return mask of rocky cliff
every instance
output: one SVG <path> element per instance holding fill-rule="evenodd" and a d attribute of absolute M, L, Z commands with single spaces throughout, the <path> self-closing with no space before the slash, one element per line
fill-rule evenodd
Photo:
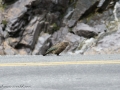
<path fill-rule="evenodd" d="M 119 29 L 120 23 L 119 24 L 120 18 L 120 1 L 118 0 L 13 0 L 11 3 L 11 0 L 0 0 L 1 3 L 0 6 L 0 55 L 42 55 L 52 46 L 63 41 L 68 41 L 69 43 L 68 47 L 61 53 L 64 54 L 81 54 L 85 55 L 90 54 L 94 55 L 95 54 L 109 54 L 120 53 L 120 27 Z"/>

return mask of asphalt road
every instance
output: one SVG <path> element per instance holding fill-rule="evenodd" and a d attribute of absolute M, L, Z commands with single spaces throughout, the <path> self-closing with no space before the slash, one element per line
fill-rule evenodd
<path fill-rule="evenodd" d="M 62 56 L 58 57 L 54 56 L 55 57 L 47 56 L 49 57 L 36 56 L 30 57 L 32 56 L 27 56 L 23 58 L 24 57 L 18 56 L 14 57 L 12 56 L 4 57 L 0 57 L 0 90 L 120 90 L 120 55 L 113 55 L 103 56 L 105 55 L 101 56 L 77 56 L 71 57 L 65 56 L 67 57 Z"/>

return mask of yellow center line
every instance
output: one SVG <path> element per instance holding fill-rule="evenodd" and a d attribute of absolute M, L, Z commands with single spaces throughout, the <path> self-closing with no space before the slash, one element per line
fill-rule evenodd
<path fill-rule="evenodd" d="M 69 65 L 86 65 L 84 64 L 88 65 L 86 64 L 92 64 L 90 65 L 95 64 L 93 65 L 98 64 L 120 64 L 120 60 L 115 60 L 111 61 L 113 60 L 109 61 L 111 60 L 108 60 L 104 61 L 72 61 L 58 62 L 39 62 L 33 63 L 35 62 L 25 63 L 0 63 L 0 67 L 11 66 L 56 66 Z"/>

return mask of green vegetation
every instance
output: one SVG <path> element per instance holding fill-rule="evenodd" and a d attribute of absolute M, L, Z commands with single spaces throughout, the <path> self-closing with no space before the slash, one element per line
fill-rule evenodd
<path fill-rule="evenodd" d="M 6 20 L 2 20 L 2 23 L 3 25 L 7 25 L 8 22 Z"/>
<path fill-rule="evenodd" d="M 54 31 L 58 30 L 59 28 L 57 24 L 55 23 L 53 23 L 52 26 Z"/>
<path fill-rule="evenodd" d="M 59 30 L 60 27 L 55 23 L 54 23 L 50 25 L 48 29 L 47 33 L 52 34 L 56 31 Z"/>
<path fill-rule="evenodd" d="M 6 4 L 2 4 L 2 0 L 0 0 L 0 10 L 3 11 L 4 11 L 5 7 L 6 9 Z"/>
<path fill-rule="evenodd" d="M 69 32 L 73 31 L 72 30 L 72 28 L 69 28 Z"/>

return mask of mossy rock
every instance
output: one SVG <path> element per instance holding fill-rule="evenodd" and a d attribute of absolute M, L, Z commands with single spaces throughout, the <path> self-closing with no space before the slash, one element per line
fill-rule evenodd
<path fill-rule="evenodd" d="M 5 25 L 7 25 L 8 21 L 6 20 L 2 20 L 2 24 Z"/>
<path fill-rule="evenodd" d="M 55 23 L 53 23 L 52 26 L 54 31 L 58 30 L 59 28 L 57 24 Z"/>
<path fill-rule="evenodd" d="M 59 30 L 60 27 L 55 23 L 53 23 L 53 24 L 49 26 L 49 28 L 47 32 L 50 34 L 52 34 L 58 30 Z"/>

